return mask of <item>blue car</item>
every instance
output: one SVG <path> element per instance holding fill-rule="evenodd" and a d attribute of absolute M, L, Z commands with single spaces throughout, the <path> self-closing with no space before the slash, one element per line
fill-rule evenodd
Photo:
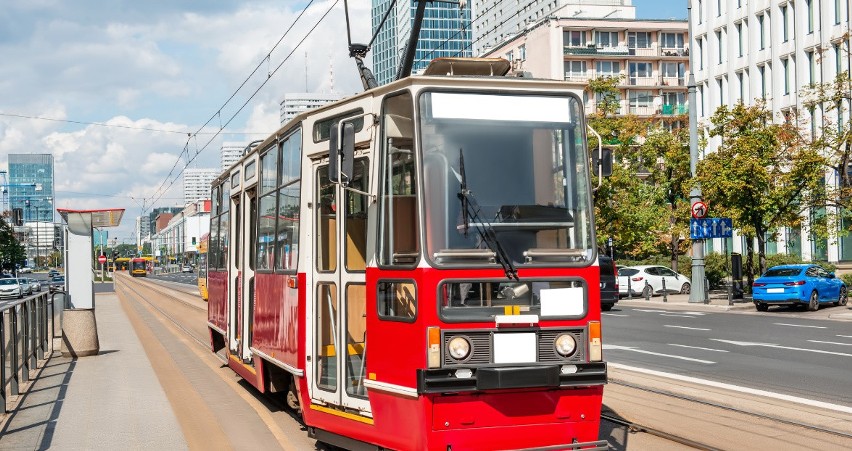
<path fill-rule="evenodd" d="M 847 288 L 844 282 L 825 270 L 821 266 L 809 264 L 800 264 L 796 265 L 782 265 L 773 267 L 768 270 L 753 283 L 753 300 L 757 311 L 767 311 L 770 305 L 800 305 L 807 306 L 808 310 L 815 311 L 819 309 L 820 304 L 831 303 L 838 306 L 845 305 L 847 301 Z"/>

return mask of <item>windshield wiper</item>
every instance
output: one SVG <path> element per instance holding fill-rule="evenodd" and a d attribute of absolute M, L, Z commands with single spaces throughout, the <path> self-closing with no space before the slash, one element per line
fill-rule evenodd
<path fill-rule="evenodd" d="M 467 184 L 464 163 L 463 151 L 460 147 L 459 156 L 459 173 L 457 174 L 460 184 L 460 189 L 458 197 L 462 205 L 462 215 L 464 232 L 466 237 L 470 224 L 470 219 L 472 219 L 482 240 L 494 254 L 496 259 L 501 265 L 508 279 L 519 281 L 516 269 L 512 263 L 510 258 L 503 248 L 498 239 L 491 224 L 479 216 L 480 208 L 474 197 L 472 192 L 467 188 Z"/>

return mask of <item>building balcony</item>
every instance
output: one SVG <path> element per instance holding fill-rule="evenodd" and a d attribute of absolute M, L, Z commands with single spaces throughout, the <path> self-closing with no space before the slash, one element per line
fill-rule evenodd
<path fill-rule="evenodd" d="M 563 54 L 568 55 L 583 55 L 606 56 L 625 56 L 629 55 L 629 50 L 626 46 L 620 47 L 607 47 L 591 45 L 585 46 L 565 46 Z"/>
<path fill-rule="evenodd" d="M 663 104 L 661 110 L 661 114 L 665 116 L 679 115 L 683 115 L 688 114 L 688 104 Z"/>
<path fill-rule="evenodd" d="M 667 86 L 686 86 L 686 79 L 682 77 L 672 77 L 662 76 L 662 85 Z"/>
<path fill-rule="evenodd" d="M 632 86 L 658 86 L 662 83 L 662 79 L 659 77 L 643 77 L 631 76 L 628 80 L 628 84 Z"/>
<path fill-rule="evenodd" d="M 689 52 L 688 48 L 668 48 L 664 47 L 660 49 L 660 56 L 681 57 L 689 57 Z"/>
<path fill-rule="evenodd" d="M 658 113 L 657 112 L 654 106 L 634 106 L 630 105 L 628 109 L 629 113 L 634 115 L 641 116 L 652 116 Z"/>

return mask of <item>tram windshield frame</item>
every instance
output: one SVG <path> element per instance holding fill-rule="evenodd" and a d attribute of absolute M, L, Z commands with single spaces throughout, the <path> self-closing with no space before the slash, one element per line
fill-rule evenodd
<path fill-rule="evenodd" d="M 592 200 L 582 103 L 577 96 L 569 93 L 550 93 L 425 91 L 419 95 L 419 147 L 421 159 L 427 258 L 437 267 L 501 265 L 510 278 L 516 266 L 588 266 L 595 256 Z"/>

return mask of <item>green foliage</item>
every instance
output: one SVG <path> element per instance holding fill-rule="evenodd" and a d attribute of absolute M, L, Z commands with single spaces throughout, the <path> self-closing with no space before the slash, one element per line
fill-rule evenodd
<path fill-rule="evenodd" d="M 13 270 L 18 264 L 22 264 L 26 259 L 25 249 L 14 236 L 14 232 L 11 226 L 2 218 L 0 218 L 0 267 L 2 270 L 9 271 Z"/>
<path fill-rule="evenodd" d="M 852 287 L 852 274 L 844 274 L 840 276 L 841 280 L 845 283 L 847 287 Z"/>

